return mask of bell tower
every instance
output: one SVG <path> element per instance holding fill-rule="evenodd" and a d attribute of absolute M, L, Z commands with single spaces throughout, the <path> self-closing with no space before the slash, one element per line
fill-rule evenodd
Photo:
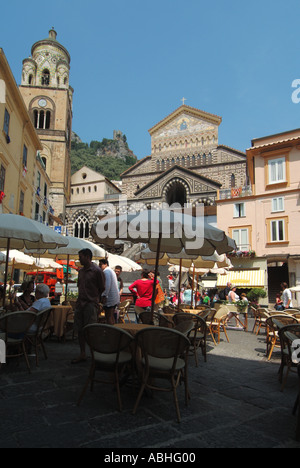
<path fill-rule="evenodd" d="M 73 90 L 69 84 L 70 62 L 70 56 L 66 48 L 57 41 L 57 34 L 53 27 L 49 32 L 49 37 L 35 43 L 32 47 L 30 57 L 23 60 L 22 78 L 20 90 L 44 149 L 40 155 L 45 166 L 51 182 L 48 204 L 54 209 L 54 215 L 64 223 L 65 219 L 66 204 L 70 202 L 71 164 L 70 158 L 71 144 Z"/>

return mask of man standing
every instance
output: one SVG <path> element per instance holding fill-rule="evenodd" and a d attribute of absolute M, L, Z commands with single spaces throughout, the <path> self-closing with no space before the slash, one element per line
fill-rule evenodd
<path fill-rule="evenodd" d="M 105 289 L 105 278 L 101 269 L 92 262 L 92 253 L 90 249 L 84 249 L 79 252 L 79 258 L 80 262 L 83 267 L 79 272 L 78 279 L 78 291 L 79 293 L 75 311 L 74 324 L 75 330 L 77 328 L 80 348 L 80 356 L 72 361 L 72 364 L 76 364 L 81 362 L 86 361 L 86 354 L 85 350 L 86 346 L 83 330 L 84 327 L 89 324 L 97 323 L 98 319 L 99 307 L 100 299 L 102 294 Z"/>
<path fill-rule="evenodd" d="M 122 271 L 122 267 L 118 265 L 115 268 L 115 273 L 117 277 L 119 291 L 120 297 L 121 299 L 121 296 L 123 293 L 124 286 L 123 281 L 120 275 L 121 275 Z"/>
<path fill-rule="evenodd" d="M 283 301 L 283 305 L 284 309 L 289 309 L 293 308 L 292 298 L 292 294 L 289 288 L 287 283 L 283 283 L 282 282 L 281 287 L 283 291 L 282 299 Z"/>
<path fill-rule="evenodd" d="M 118 285 L 117 277 L 114 271 L 109 267 L 108 259 L 100 260 L 99 264 L 105 276 L 105 280 L 106 286 L 104 291 L 102 294 L 102 301 L 105 312 L 106 322 L 110 325 L 114 325 L 115 323 L 114 313 L 116 308 L 120 302 L 120 295 Z"/>

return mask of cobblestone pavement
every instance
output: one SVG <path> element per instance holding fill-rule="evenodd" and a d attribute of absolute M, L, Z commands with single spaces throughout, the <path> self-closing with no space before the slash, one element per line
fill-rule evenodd
<path fill-rule="evenodd" d="M 216 348 L 210 341 L 207 364 L 199 355 L 199 368 L 195 367 L 192 357 L 190 363 L 190 388 L 192 397 L 189 407 L 185 408 L 183 385 L 178 391 L 182 420 L 181 424 L 177 423 L 172 394 L 155 393 L 154 398 L 143 397 L 136 415 L 131 414 L 137 394 L 129 384 L 122 387 L 123 413 L 118 413 L 116 393 L 111 386 L 96 384 L 93 394 L 88 391 L 80 407 L 76 403 L 88 373 L 89 362 L 75 366 L 70 364 L 71 359 L 78 355 L 78 343 L 74 342 L 59 343 L 53 340 L 46 343 L 49 358 L 46 362 L 41 355 L 39 368 L 35 368 L 35 360 L 31 357 L 32 375 L 28 374 L 24 361 L 18 365 L 12 360 L 0 370 L 0 448 L 11 447 L 75 447 L 124 448 L 166 448 L 265 447 L 291 447 L 300 448 L 300 444 L 295 441 L 296 418 L 291 415 L 297 392 L 297 377 L 295 373 L 290 374 L 285 392 L 281 394 L 278 375 L 280 353 L 276 350 L 271 362 L 266 362 L 264 336 L 257 337 L 250 332 L 229 331 L 230 344 L 223 340 Z"/>

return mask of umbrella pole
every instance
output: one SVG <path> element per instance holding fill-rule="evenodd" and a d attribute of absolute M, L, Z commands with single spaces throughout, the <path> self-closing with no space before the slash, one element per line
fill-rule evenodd
<path fill-rule="evenodd" d="M 158 241 L 156 258 L 155 271 L 154 281 L 153 288 L 152 302 L 151 309 L 151 318 L 150 318 L 152 325 L 154 322 L 153 320 L 154 316 L 154 311 L 156 295 L 156 286 L 158 274 L 158 270 L 160 253 L 162 237 L 162 232 L 161 234 L 160 232 Z"/>
<path fill-rule="evenodd" d="M 8 275 L 8 266 L 9 260 L 10 242 L 10 238 L 8 238 L 7 240 L 7 244 L 6 261 L 5 271 L 4 284 L 4 289 L 3 304 L 3 308 L 5 308 L 6 290 Z"/>
<path fill-rule="evenodd" d="M 193 277 L 192 288 L 191 303 L 191 307 L 193 307 L 194 299 L 194 290 L 195 284 L 194 286 L 195 278 L 195 265 L 193 268 Z"/>
<path fill-rule="evenodd" d="M 66 279 L 65 296 L 65 301 L 67 301 L 68 288 L 69 276 L 69 267 L 70 255 L 67 255 L 67 270 Z"/>
<path fill-rule="evenodd" d="M 179 277 L 178 294 L 178 313 L 180 312 L 181 298 L 181 289 L 182 273 L 182 259 L 180 259 L 180 264 Z"/>

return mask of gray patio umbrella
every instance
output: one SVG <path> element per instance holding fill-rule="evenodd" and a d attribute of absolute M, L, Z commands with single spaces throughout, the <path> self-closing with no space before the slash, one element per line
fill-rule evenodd
<path fill-rule="evenodd" d="M 21 250 L 25 248 L 28 249 L 49 249 L 58 247 L 68 245 L 68 238 L 57 233 L 50 228 L 42 224 L 22 216 L 10 214 L 0 214 L 0 249 L 6 249 L 6 264 L 4 284 L 5 291 L 6 289 L 8 271 L 9 253 L 10 249 L 14 249 Z M 5 304 L 5 296 L 4 294 L 3 303 L 3 308 Z"/>
<path fill-rule="evenodd" d="M 160 253 L 179 254 L 184 250 L 188 255 L 205 256 L 211 256 L 216 252 L 220 254 L 228 253 L 236 249 L 235 241 L 226 236 L 224 232 L 208 224 L 204 217 L 195 217 L 183 212 L 167 210 L 146 210 L 141 212 L 110 217 L 105 217 L 93 225 L 91 232 L 93 237 L 96 242 L 101 243 L 112 248 L 117 240 L 121 240 L 128 241 L 132 243 L 147 243 L 151 251 L 156 252 L 155 271 L 151 312 L 153 316 L 155 300 L 156 285 Z"/>
<path fill-rule="evenodd" d="M 91 231 L 94 240 L 109 247 L 114 247 L 116 240 L 122 240 L 134 243 L 144 243 L 148 244 L 150 250 L 157 252 L 158 245 L 160 247 L 159 252 L 167 252 L 170 254 L 180 254 L 184 248 L 185 254 L 200 256 L 209 256 L 214 255 L 215 251 L 219 254 L 228 253 L 236 249 L 236 245 L 234 241 L 227 236 L 224 232 L 208 224 L 204 217 L 195 217 L 184 213 L 167 210 L 147 210 L 134 214 L 127 214 L 111 217 L 106 217 L 94 224 Z"/>

